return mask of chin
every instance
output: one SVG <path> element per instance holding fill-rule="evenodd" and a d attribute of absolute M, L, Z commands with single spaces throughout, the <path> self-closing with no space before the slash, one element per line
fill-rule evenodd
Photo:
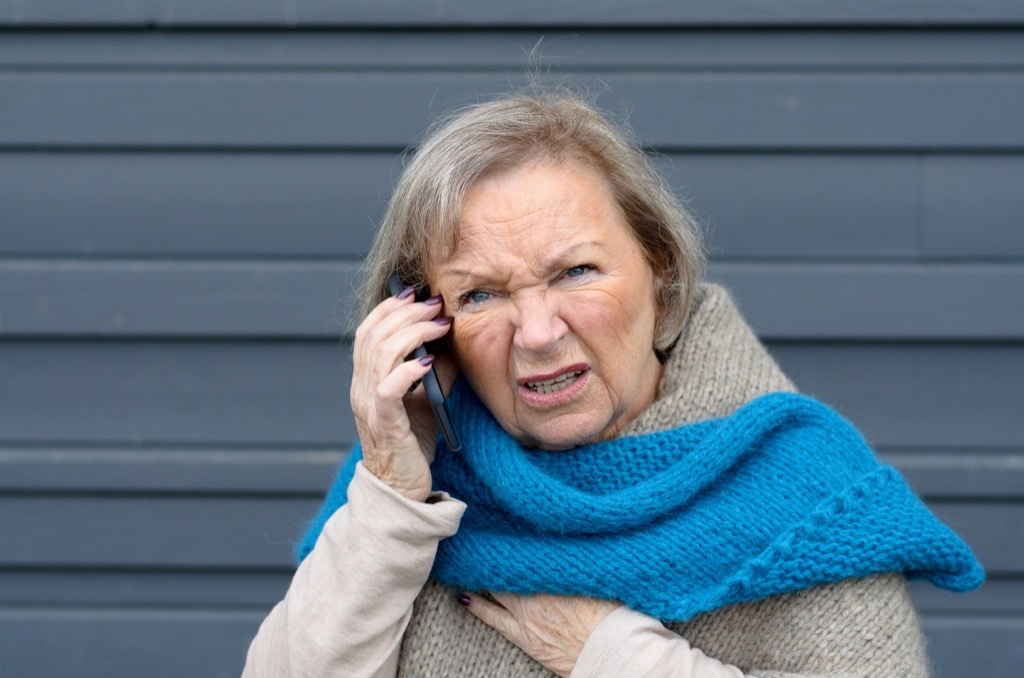
<path fill-rule="evenodd" d="M 539 449 L 554 451 L 561 451 L 568 450 L 600 440 L 611 436 L 601 436 L 602 432 L 594 427 L 582 427 L 578 425 L 568 426 L 556 426 L 552 425 L 542 427 L 524 432 L 525 436 L 519 440 L 524 444 Z"/>

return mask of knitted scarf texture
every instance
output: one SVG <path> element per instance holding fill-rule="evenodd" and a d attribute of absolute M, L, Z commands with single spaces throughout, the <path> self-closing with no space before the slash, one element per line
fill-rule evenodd
<path fill-rule="evenodd" d="M 450 409 L 465 447 L 452 454 L 440 440 L 432 469 L 435 486 L 468 504 L 458 533 L 440 543 L 431 577 L 459 589 L 583 595 L 616 600 L 658 619 L 683 621 L 729 605 L 879 572 L 901 572 L 958 592 L 980 586 L 984 572 L 967 545 L 927 509 L 893 468 L 881 465 L 859 433 L 837 413 L 807 396 L 775 392 L 756 398 L 727 416 L 562 451 L 528 450 L 504 432 L 465 381 L 459 379 L 450 395 Z M 346 489 L 361 455 L 358 447 L 340 471 L 319 515 L 312 523 L 298 550 L 300 560 L 311 550 L 326 520 L 346 501 Z"/>

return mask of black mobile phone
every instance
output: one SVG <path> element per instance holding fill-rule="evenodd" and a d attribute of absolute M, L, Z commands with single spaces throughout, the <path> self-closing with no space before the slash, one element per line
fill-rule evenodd
<path fill-rule="evenodd" d="M 461 449 L 461 442 L 458 436 L 448 411 L 446 401 L 433 366 L 429 370 L 422 379 L 427 398 L 446 443 L 450 451 L 457 452 Z M 397 276 L 393 274 L 388 281 L 388 287 L 391 294 L 396 297 L 405 287 Z M 413 356 L 417 358 L 421 358 L 427 355 L 426 347 L 422 345 L 414 349 Z"/>

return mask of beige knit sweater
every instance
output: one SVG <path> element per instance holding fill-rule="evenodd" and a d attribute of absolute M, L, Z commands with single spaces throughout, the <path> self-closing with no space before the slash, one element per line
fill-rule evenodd
<path fill-rule="evenodd" d="M 881 574 L 863 579 L 848 580 L 754 602 L 727 607 L 682 623 L 668 623 L 668 627 L 696 649 L 722 663 L 762 678 L 793 676 L 927 676 L 927 664 L 919 625 L 902 575 Z M 707 284 L 699 290 L 687 329 L 667 359 L 657 401 L 623 431 L 623 435 L 651 432 L 729 414 L 752 399 L 769 392 L 795 390 L 740 316 L 725 290 Z M 468 613 L 456 601 L 456 591 L 431 580 L 417 594 L 397 658 L 397 675 L 416 678 L 543 677 L 554 676 L 514 645 Z M 621 675 L 691 676 L 692 670 L 661 665 Z M 587 664 L 599 664 L 588 640 Z M 652 666 L 649 656 L 637 664 Z M 255 653 L 266 650 L 254 642 Z M 330 638 L 318 640 L 329 648 Z M 628 663 L 629 656 L 617 658 Z"/>

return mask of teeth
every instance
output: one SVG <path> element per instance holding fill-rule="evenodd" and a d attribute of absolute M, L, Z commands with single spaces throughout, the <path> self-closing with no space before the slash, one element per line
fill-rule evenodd
<path fill-rule="evenodd" d="M 534 391 L 543 394 L 553 393 L 563 389 L 575 382 L 582 373 L 582 371 L 577 371 L 562 374 L 552 379 L 538 382 L 531 382 L 526 385 Z"/>

